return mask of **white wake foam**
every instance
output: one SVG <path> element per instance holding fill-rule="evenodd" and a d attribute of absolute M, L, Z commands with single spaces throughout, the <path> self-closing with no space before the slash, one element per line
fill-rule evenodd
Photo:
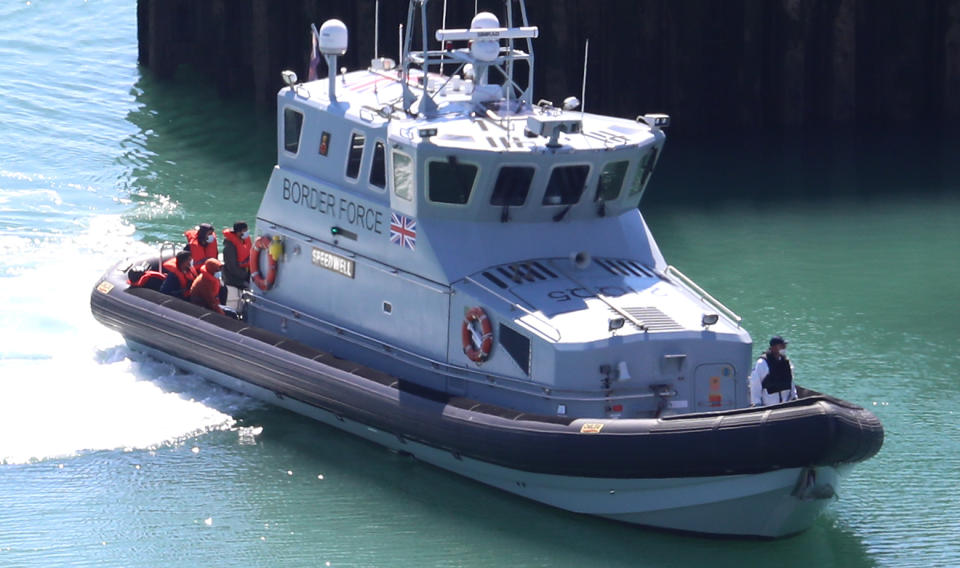
<path fill-rule="evenodd" d="M 0 250 L 16 252 L 1 261 L 0 302 L 0 463 L 22 463 L 97 450 L 158 447 L 204 432 L 235 426 L 231 413 L 256 405 L 253 401 L 204 381 L 196 375 L 182 373 L 171 366 L 126 348 L 120 335 L 95 322 L 89 310 L 89 293 L 103 271 L 119 259 L 146 253 L 150 248 L 132 239 L 133 228 L 116 216 L 90 217 L 90 228 L 76 235 L 47 235 L 40 237 L 12 234 L 0 235 Z"/>

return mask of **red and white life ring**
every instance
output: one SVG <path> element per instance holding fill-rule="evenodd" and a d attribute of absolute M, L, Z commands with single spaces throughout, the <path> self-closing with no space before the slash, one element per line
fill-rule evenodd
<path fill-rule="evenodd" d="M 266 236 L 261 236 L 256 239 L 250 253 L 250 264 L 254 271 L 252 272 L 251 277 L 253 281 L 261 290 L 266 291 L 270 289 L 274 284 L 276 279 L 278 267 L 278 261 L 268 252 L 271 244 L 271 239 Z M 267 251 L 268 265 L 268 271 L 265 279 L 260 270 L 260 255 L 262 251 Z"/>
<path fill-rule="evenodd" d="M 464 354 L 474 362 L 481 363 L 487 360 L 493 347 L 493 341 L 492 324 L 484 310 L 480 307 L 473 307 L 467 311 L 462 324 L 462 342 Z"/>

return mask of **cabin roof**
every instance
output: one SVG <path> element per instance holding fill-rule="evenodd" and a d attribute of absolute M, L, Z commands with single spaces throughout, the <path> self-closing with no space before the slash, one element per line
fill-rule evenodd
<path fill-rule="evenodd" d="M 642 122 L 575 111 L 566 111 L 546 105 L 534 106 L 516 101 L 506 101 L 492 90 L 500 91 L 498 86 L 488 85 L 478 88 L 489 90 L 485 93 L 468 92 L 467 84 L 438 74 L 429 74 L 428 83 L 439 108 L 435 116 L 407 115 L 402 109 L 402 86 L 397 69 L 386 71 L 367 69 L 337 75 L 335 81 L 336 113 L 357 124 L 375 129 L 391 122 L 390 134 L 406 139 L 413 145 L 427 140 L 435 146 L 455 149 L 503 152 L 537 152 L 549 150 L 559 152 L 601 150 L 643 145 L 653 140 L 655 135 L 650 127 Z M 335 113 L 329 94 L 329 78 L 298 84 L 293 89 L 303 105 Z M 550 148 L 549 129 L 560 123 L 575 126 L 576 132 L 559 132 L 557 146 Z M 415 94 L 422 95 L 422 73 L 414 69 L 409 80 Z"/>

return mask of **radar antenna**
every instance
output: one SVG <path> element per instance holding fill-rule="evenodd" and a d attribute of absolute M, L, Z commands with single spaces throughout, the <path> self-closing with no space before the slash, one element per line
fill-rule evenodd
<path fill-rule="evenodd" d="M 433 96 L 453 77 L 468 70 L 468 64 L 473 70 L 473 102 L 477 104 L 495 101 L 504 101 L 509 112 L 511 100 L 518 100 L 526 104 L 532 99 L 534 64 L 532 40 L 540 35 L 537 27 L 528 25 L 524 0 L 504 0 L 507 27 L 501 27 L 499 18 L 487 11 L 475 14 L 469 29 L 437 29 L 435 39 L 441 43 L 440 49 L 428 50 L 427 0 L 410 0 L 402 60 L 403 109 L 409 114 L 414 114 L 413 105 L 420 101 L 415 113 L 430 117 L 437 116 L 439 108 Z M 514 61 L 527 61 L 529 69 L 525 88 L 518 84 L 514 77 Z M 513 2 L 519 3 L 522 27 L 513 27 Z M 420 50 L 414 48 L 414 32 L 418 22 L 422 36 Z M 526 52 L 515 48 L 514 40 L 526 39 Z M 448 78 L 444 73 L 445 65 L 455 66 L 454 72 Z M 452 42 L 467 42 L 467 47 L 453 48 Z M 411 67 L 420 69 L 417 78 L 411 75 Z M 431 76 L 431 68 L 435 68 L 440 74 Z M 499 73 L 492 82 L 490 72 Z M 501 41 L 507 41 L 507 46 L 501 45 Z M 419 98 L 414 89 L 421 91 Z M 415 13 L 418 5 L 420 14 Z"/>

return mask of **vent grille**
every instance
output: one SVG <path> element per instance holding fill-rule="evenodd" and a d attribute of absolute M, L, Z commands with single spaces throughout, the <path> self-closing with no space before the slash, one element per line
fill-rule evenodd
<path fill-rule="evenodd" d="M 600 259 L 596 259 L 595 262 L 611 274 L 622 276 L 653 277 L 652 271 L 639 263 L 634 261 L 628 260 Z"/>
<path fill-rule="evenodd" d="M 643 323 L 648 331 L 683 331 L 683 327 L 656 307 L 623 307 L 622 310 Z M 617 314 L 616 310 L 611 310 L 612 313 Z"/>
<path fill-rule="evenodd" d="M 535 282 L 548 280 L 558 278 L 557 274 L 539 262 L 533 261 L 500 266 L 482 273 L 486 278 L 501 288 L 507 289 L 510 285 L 509 282 L 516 284 L 521 284 L 527 282 Z"/>

